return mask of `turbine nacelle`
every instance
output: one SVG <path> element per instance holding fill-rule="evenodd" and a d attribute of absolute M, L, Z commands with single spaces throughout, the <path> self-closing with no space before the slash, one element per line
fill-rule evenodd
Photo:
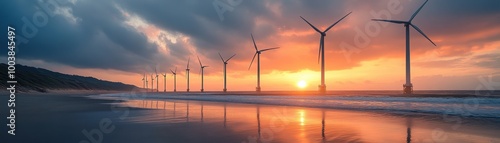
<path fill-rule="evenodd" d="M 176 75 L 177 67 L 175 69 L 175 73 L 174 71 L 170 69 L 171 73 L 174 75 Z"/>
<path fill-rule="evenodd" d="M 225 59 L 220 55 L 222 54 L 218 53 L 220 57 L 222 62 L 226 65 L 227 65 L 229 60 L 233 58 L 236 54 L 234 54 L 229 58 L 227 60 L 223 60 Z"/>

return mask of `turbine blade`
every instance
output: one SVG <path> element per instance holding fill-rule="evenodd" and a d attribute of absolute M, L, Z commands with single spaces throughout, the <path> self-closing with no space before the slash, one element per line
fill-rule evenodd
<path fill-rule="evenodd" d="M 323 43 L 324 45 L 324 36 L 321 36 L 320 41 L 320 45 L 318 53 L 318 65 L 320 63 L 321 53 L 322 50 L 324 46 Z"/>
<path fill-rule="evenodd" d="M 229 58 L 224 62 L 227 62 L 235 56 L 237 54 L 234 54 Z"/>
<path fill-rule="evenodd" d="M 177 66 L 175 69 L 175 74 L 177 70 Z"/>
<path fill-rule="evenodd" d="M 171 74 L 175 74 L 175 72 L 170 69 L 170 71 L 173 73 Z"/>
<path fill-rule="evenodd" d="M 301 18 L 308 24 L 316 31 L 320 33 L 322 32 L 314 26 L 304 18 L 301 16 L 299 17 Z"/>
<path fill-rule="evenodd" d="M 200 67 L 204 67 L 203 66 L 199 57 L 197 56 L 200 66 Z"/>
<path fill-rule="evenodd" d="M 416 12 L 414 13 L 409 21 L 410 22 L 414 19 L 419 12 L 424 6 L 428 1 L 429 0 L 426 0 Z"/>
<path fill-rule="evenodd" d="M 324 31 L 325 32 L 327 32 L 329 30 L 338 23 L 351 14 L 353 12 L 351 12 L 349 13 L 333 24 Z"/>
<path fill-rule="evenodd" d="M 222 61 L 224 62 L 224 60 L 220 53 L 218 53 Z"/>
<path fill-rule="evenodd" d="M 254 47 L 256 50 L 257 52 L 258 50 L 258 49 L 255 42 L 253 35 L 252 33 L 251 35 L 252 39 L 254 46 Z"/>
<path fill-rule="evenodd" d="M 189 69 L 189 67 L 190 57 L 188 58 L 187 69 Z"/>
<path fill-rule="evenodd" d="M 437 46 L 430 38 L 423 33 L 423 31 L 422 31 L 416 26 L 412 24 L 410 24 L 412 27 L 420 33 L 427 39 L 435 46 Z"/>
<path fill-rule="evenodd" d="M 391 20 L 377 19 L 372 19 L 372 21 L 379 21 L 393 23 L 400 24 L 404 24 L 409 22 L 397 20 Z"/>
<path fill-rule="evenodd" d="M 262 52 L 266 51 L 271 50 L 279 49 L 281 47 L 274 47 L 276 48 L 271 48 L 260 50 Z"/>
<path fill-rule="evenodd" d="M 248 69 L 249 70 L 250 69 L 253 62 L 255 58 L 258 53 L 256 52 L 253 57 L 250 65 Z"/>

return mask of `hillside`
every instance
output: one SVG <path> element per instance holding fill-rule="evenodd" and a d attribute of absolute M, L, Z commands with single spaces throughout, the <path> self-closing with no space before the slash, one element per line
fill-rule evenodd
<path fill-rule="evenodd" d="M 17 91 L 27 92 L 31 91 L 40 92 L 47 92 L 51 90 L 113 90 L 118 91 L 131 90 L 138 87 L 132 85 L 124 84 L 120 82 L 114 82 L 97 79 L 93 77 L 87 77 L 76 75 L 71 75 L 50 71 L 45 69 L 21 65 L 16 65 L 16 73 L 15 73 L 17 82 L 16 87 Z M 4 90 L 8 85 L 6 81 L 8 80 L 7 69 L 8 65 L 0 62 L 0 67 L 3 71 L 0 74 L 0 78 L 1 82 L 0 85 Z"/>

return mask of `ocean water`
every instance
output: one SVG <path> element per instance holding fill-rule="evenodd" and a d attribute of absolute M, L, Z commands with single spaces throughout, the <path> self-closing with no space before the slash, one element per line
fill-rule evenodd
<path fill-rule="evenodd" d="M 417 96 L 400 95 L 400 91 L 341 91 L 337 92 L 333 92 L 328 95 L 300 94 L 300 96 L 291 95 L 287 96 L 281 95 L 282 92 L 268 92 L 257 95 L 252 95 L 252 92 L 231 93 L 225 94 L 213 92 L 203 93 L 128 93 L 108 94 L 100 95 L 100 97 L 108 97 L 128 100 L 126 99 L 169 100 L 190 100 L 222 102 L 260 104 L 292 106 L 337 109 L 358 110 L 377 111 L 397 113 L 421 113 L 438 114 L 471 117 L 496 118 L 500 118 L 500 95 L 498 91 L 417 91 Z"/>

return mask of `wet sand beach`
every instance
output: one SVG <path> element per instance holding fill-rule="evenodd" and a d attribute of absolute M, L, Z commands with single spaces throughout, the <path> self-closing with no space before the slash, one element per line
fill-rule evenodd
<path fill-rule="evenodd" d="M 184 100 L 158 99 L 96 99 L 94 95 L 88 98 L 90 94 L 69 95 L 59 94 L 26 94 L 17 96 L 16 117 L 16 136 L 11 136 L 6 133 L 7 126 L 0 127 L 5 133 L 0 134 L 3 141 L 10 142 L 156 142 L 177 142 L 181 143 L 202 142 L 304 142 L 365 142 L 369 143 L 390 142 L 452 142 L 456 143 L 465 142 L 500 142 L 498 135 L 500 123 L 499 118 L 486 118 L 455 116 L 449 116 L 437 114 L 411 113 L 395 113 L 391 112 L 347 110 L 254 104 Z M 1 100 L 7 100 L 7 95 L 0 95 Z M 8 116 L 2 111 L 1 116 Z"/>

